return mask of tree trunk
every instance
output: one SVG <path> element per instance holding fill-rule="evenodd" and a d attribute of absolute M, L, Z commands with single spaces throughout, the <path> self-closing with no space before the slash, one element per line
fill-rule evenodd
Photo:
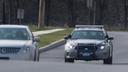
<path fill-rule="evenodd" d="M 45 23 L 48 27 L 49 26 L 49 22 L 50 12 L 51 0 L 46 0 L 45 3 L 46 4 L 45 7 Z"/>
<path fill-rule="evenodd" d="M 44 21 L 45 17 L 45 0 L 39 0 L 39 10 L 38 23 L 38 28 L 44 27 L 45 26 L 44 22 L 45 23 Z"/>
<path fill-rule="evenodd" d="M 73 5 L 74 7 L 73 2 L 75 0 L 68 0 L 67 7 L 68 5 L 68 26 L 71 27 L 75 26 L 74 17 L 74 12 Z"/>

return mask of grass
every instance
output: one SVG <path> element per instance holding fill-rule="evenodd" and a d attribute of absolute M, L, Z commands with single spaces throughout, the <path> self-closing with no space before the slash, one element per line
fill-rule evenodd
<path fill-rule="evenodd" d="M 39 36 L 39 41 L 40 39 L 38 46 L 41 47 L 42 47 L 51 43 L 60 39 L 64 38 L 64 36 L 69 34 L 72 30 L 72 28 L 66 28 L 66 30 L 56 32 L 48 34 L 42 35 Z M 52 27 L 54 26 L 43 27 L 39 29 L 38 28 L 36 25 L 29 25 L 29 29 L 30 28 L 32 32 L 43 30 L 47 30 L 59 28 L 61 27 Z"/>
<path fill-rule="evenodd" d="M 53 42 L 64 38 L 64 36 L 69 34 L 72 30 L 71 28 L 67 28 L 66 30 L 56 32 L 44 35 L 43 35 L 38 36 L 40 37 L 39 41 L 40 39 L 39 43 L 39 47 L 42 47 L 49 44 Z"/>

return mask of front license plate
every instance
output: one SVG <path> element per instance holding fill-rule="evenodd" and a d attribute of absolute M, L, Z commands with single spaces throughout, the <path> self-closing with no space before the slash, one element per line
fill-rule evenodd
<path fill-rule="evenodd" d="M 90 56 L 90 53 L 84 53 L 81 55 L 86 56 Z"/>

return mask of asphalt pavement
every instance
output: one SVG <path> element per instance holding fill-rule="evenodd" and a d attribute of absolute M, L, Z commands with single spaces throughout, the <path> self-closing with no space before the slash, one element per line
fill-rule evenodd
<path fill-rule="evenodd" d="M 29 62 L 23 61 L 25 62 L 20 61 L 22 62 L 16 61 L 9 61 L 11 62 L 5 61 L 0 61 L 0 72 L 127 72 L 128 70 L 128 66 L 126 65 L 107 65 L 91 64 L 75 64 L 77 63 L 73 64 L 68 63 L 52 62 Z"/>
<path fill-rule="evenodd" d="M 113 64 L 118 64 L 116 65 L 121 64 L 128 64 L 128 32 L 109 32 L 109 36 L 110 36 L 114 37 L 113 44 L 114 47 L 113 52 Z M 44 52 L 40 54 L 40 61 L 47 62 L 59 62 L 64 63 L 64 45 L 60 46 L 51 50 Z M 77 61 L 74 63 L 81 64 L 101 64 L 104 62 L 102 61 Z"/>

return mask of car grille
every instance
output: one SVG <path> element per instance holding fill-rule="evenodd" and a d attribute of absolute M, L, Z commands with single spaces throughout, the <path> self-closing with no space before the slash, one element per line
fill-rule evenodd
<path fill-rule="evenodd" d="M 0 47 L 0 54 L 14 54 L 19 52 L 20 48 L 8 47 Z"/>
<path fill-rule="evenodd" d="M 78 48 L 77 46 L 78 51 L 82 51 L 87 52 L 85 51 L 91 52 L 89 51 L 93 52 L 97 50 L 97 46 L 94 44 L 78 44 Z"/>
<path fill-rule="evenodd" d="M 93 58 L 95 58 L 95 51 L 99 48 L 94 44 L 78 44 L 78 46 L 76 48 L 78 52 L 77 56 L 79 60 L 80 59 L 86 59 L 84 60 L 88 59 L 86 60 Z M 87 55 L 86 57 L 86 55 L 84 56 L 85 53 L 89 53 L 91 55 Z"/>

